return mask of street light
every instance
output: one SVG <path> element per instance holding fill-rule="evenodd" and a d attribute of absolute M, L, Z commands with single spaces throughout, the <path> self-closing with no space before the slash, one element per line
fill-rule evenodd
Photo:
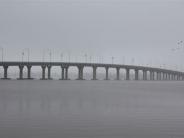
<path fill-rule="evenodd" d="M 21 54 L 22 56 L 22 63 L 24 59 L 24 52 L 23 50 Z"/>
<path fill-rule="evenodd" d="M 112 64 L 114 64 L 114 57 L 112 57 Z"/>
<path fill-rule="evenodd" d="M 1 47 L 0 46 L 1 52 L 2 56 L 1 54 L 2 58 L 2 63 L 4 59 L 4 49 L 5 48 Z"/>
<path fill-rule="evenodd" d="M 85 63 L 87 63 L 87 54 L 84 55 L 85 59 Z"/>
<path fill-rule="evenodd" d="M 49 51 L 50 63 L 51 61 L 52 53 L 50 49 Z"/>
<path fill-rule="evenodd" d="M 24 49 L 27 51 L 27 60 L 29 63 L 30 57 L 30 49 L 28 48 Z"/>
<path fill-rule="evenodd" d="M 42 62 L 45 62 L 45 49 L 43 49 L 42 54 Z"/>
<path fill-rule="evenodd" d="M 92 56 L 90 56 L 90 64 L 92 60 Z"/>
<path fill-rule="evenodd" d="M 60 56 L 61 58 L 61 62 L 63 62 L 63 54 L 61 52 Z"/>

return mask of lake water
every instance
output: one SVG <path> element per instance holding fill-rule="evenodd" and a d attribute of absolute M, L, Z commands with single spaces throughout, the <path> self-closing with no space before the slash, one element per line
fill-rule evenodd
<path fill-rule="evenodd" d="M 1 80 L 0 83 L 0 138 L 184 138 L 184 82 L 143 82 L 141 81 L 137 82 L 133 81 L 129 82 L 123 81 L 54 81 L 56 80 L 46 81 L 35 80 L 31 81 Z"/>

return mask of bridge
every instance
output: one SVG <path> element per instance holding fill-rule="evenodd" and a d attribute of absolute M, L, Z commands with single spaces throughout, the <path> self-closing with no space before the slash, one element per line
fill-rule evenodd
<path fill-rule="evenodd" d="M 109 69 L 112 68 L 116 69 L 116 80 L 120 80 L 120 70 L 125 68 L 126 72 L 126 80 L 130 80 L 130 71 L 133 70 L 135 75 L 134 79 L 137 80 L 144 80 L 148 80 L 148 71 L 149 73 L 149 80 L 176 80 L 184 80 L 184 72 L 182 72 L 171 70 L 166 69 L 149 67 L 141 66 L 128 65 L 112 64 L 91 63 L 84 63 L 64 62 L 0 62 L 0 67 L 3 67 L 4 71 L 4 77 L 1 79 L 11 79 L 9 78 L 8 77 L 8 68 L 11 66 L 15 66 L 19 68 L 19 78 L 17 78 L 21 80 L 23 79 L 33 79 L 31 76 L 31 68 L 34 66 L 39 66 L 42 72 L 42 76 L 41 80 L 52 79 L 51 75 L 51 71 L 52 67 L 57 66 L 61 68 L 61 76 L 60 80 L 68 80 L 68 70 L 69 68 L 74 66 L 78 68 L 78 80 L 83 80 L 83 71 L 85 67 L 91 67 L 93 71 L 93 76 L 92 80 L 97 80 L 97 69 L 101 67 L 105 68 L 105 72 L 106 76 L 105 75 L 105 80 L 109 80 Z M 26 68 L 27 70 L 27 74 L 26 78 L 23 77 L 23 69 Z M 142 75 L 141 79 L 140 78 L 140 73 L 142 70 Z M 48 73 L 46 77 L 46 69 Z"/>

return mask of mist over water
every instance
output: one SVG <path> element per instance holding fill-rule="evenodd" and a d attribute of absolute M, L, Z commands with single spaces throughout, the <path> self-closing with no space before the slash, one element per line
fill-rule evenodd
<path fill-rule="evenodd" d="M 184 103 L 184 82 L 144 82 L 140 81 L 138 82 L 132 81 L 128 82 L 124 81 L 55 81 L 42 81 L 38 80 L 30 81 L 0 81 L 0 137 L 5 138 L 62 138 L 123 138 L 184 138 L 184 109 L 183 111 Z"/>

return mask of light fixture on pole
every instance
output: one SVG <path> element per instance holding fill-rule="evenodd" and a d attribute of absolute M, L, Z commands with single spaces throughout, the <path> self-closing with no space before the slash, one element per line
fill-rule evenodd
<path fill-rule="evenodd" d="M 42 54 L 42 62 L 45 62 L 45 49 L 43 49 Z"/>
<path fill-rule="evenodd" d="M 112 57 L 112 64 L 114 64 L 114 57 Z"/>
<path fill-rule="evenodd" d="M 22 63 L 24 60 L 24 52 L 23 50 L 21 54 L 22 56 Z"/>
<path fill-rule="evenodd" d="M 84 55 L 85 59 L 85 63 L 87 63 L 87 54 Z"/>
<path fill-rule="evenodd" d="M 49 52 L 50 61 L 51 63 L 52 54 L 51 49 Z"/>
<path fill-rule="evenodd" d="M 30 59 L 30 49 L 28 48 L 24 49 L 27 51 L 27 60 L 29 63 Z"/>
<path fill-rule="evenodd" d="M 62 53 L 60 54 L 61 62 L 63 62 L 63 54 Z"/>
<path fill-rule="evenodd" d="M 92 61 L 92 56 L 90 56 L 90 64 Z"/>
<path fill-rule="evenodd" d="M 2 63 L 4 59 L 4 49 L 5 48 L 1 47 L 0 46 L 1 52 L 2 56 L 1 54 L 2 58 Z"/>

